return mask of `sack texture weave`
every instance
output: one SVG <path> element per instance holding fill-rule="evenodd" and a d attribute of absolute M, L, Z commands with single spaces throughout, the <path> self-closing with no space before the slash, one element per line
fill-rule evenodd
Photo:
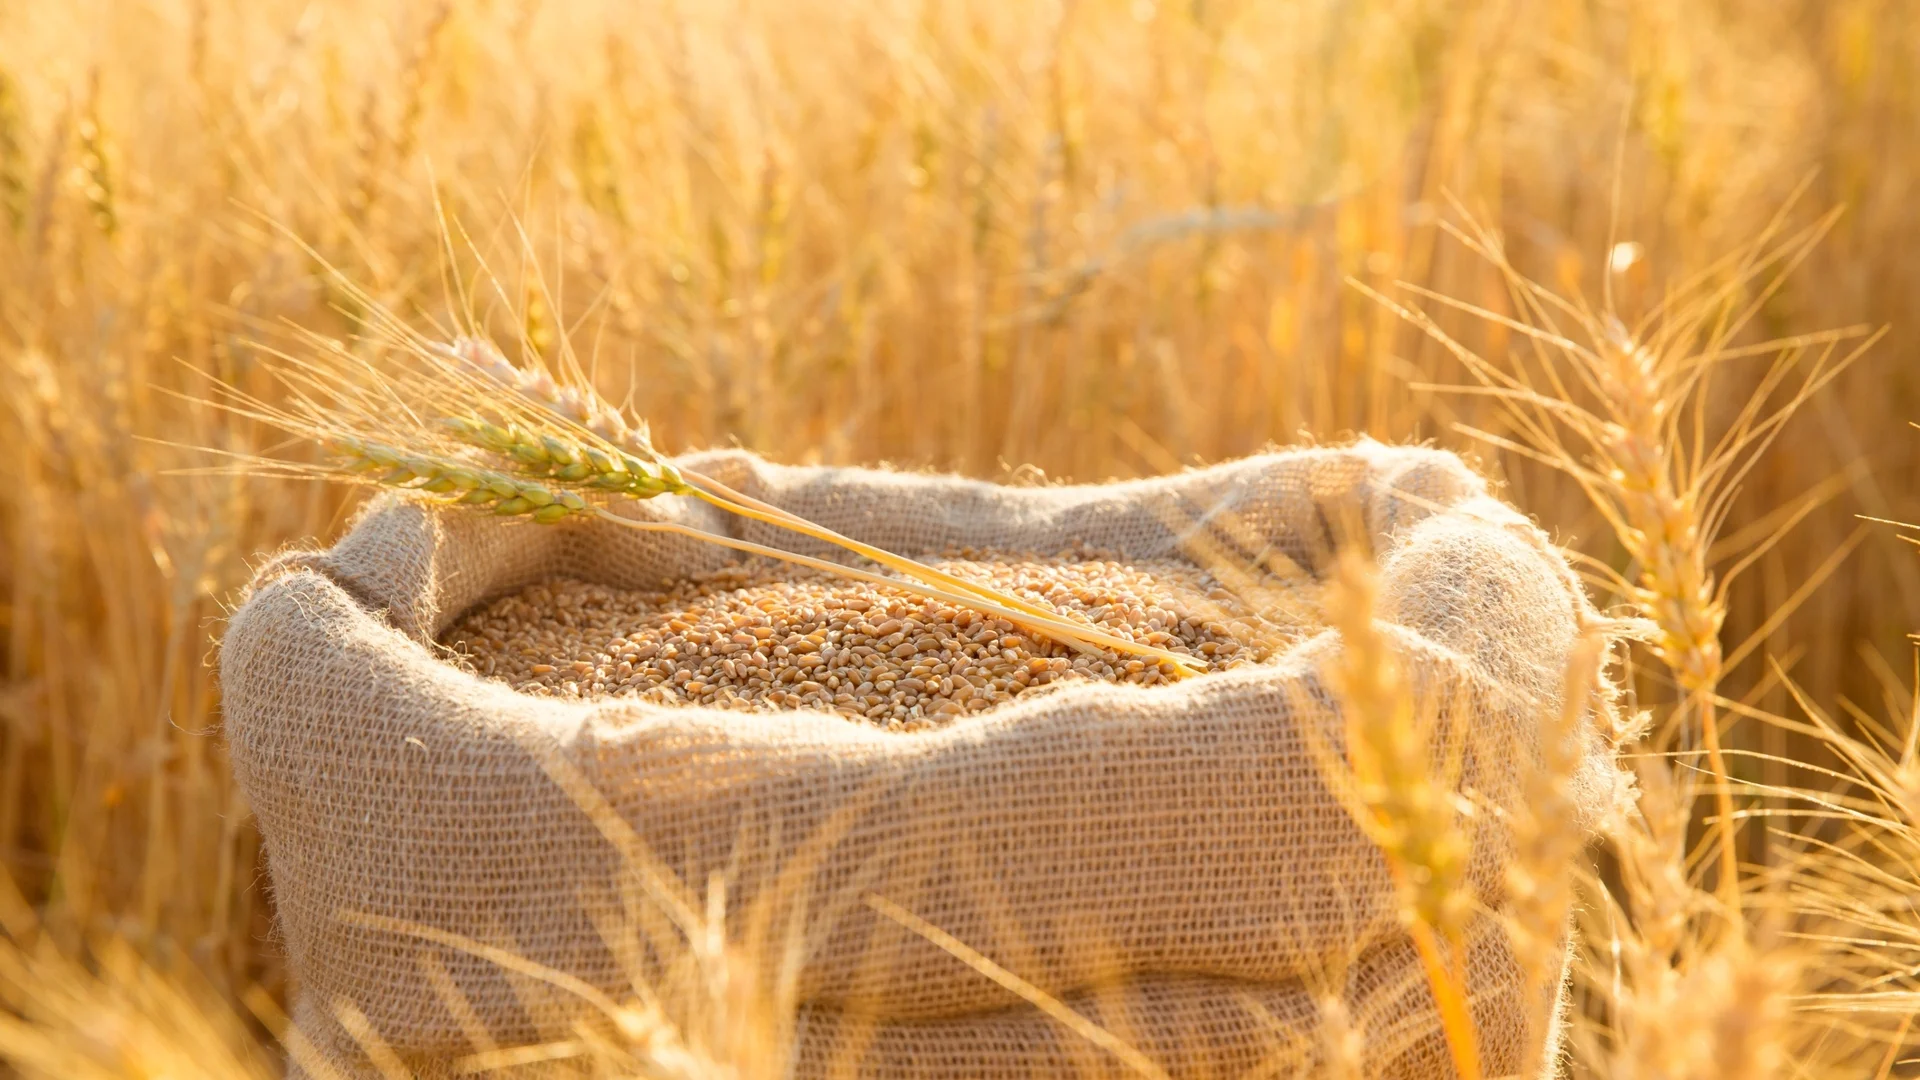
<path fill-rule="evenodd" d="M 284 555 L 263 568 L 227 631 L 220 664 L 232 760 L 265 836 L 274 895 L 307 1035 L 343 1076 L 376 1075 L 333 1005 L 350 1000 L 402 1062 L 431 1076 L 473 1051 L 476 1021 L 502 1046 L 563 1034 L 580 1002 L 485 958 L 396 930 L 397 922 L 458 933 L 629 998 L 636 950 L 614 927 L 631 911 L 634 867 L 556 777 L 554 762 L 588 781 L 666 869 L 696 888 L 723 873 L 730 912 L 778 895 L 803 898 L 807 949 L 799 969 L 795 1076 L 823 1076 L 855 1049 L 864 1074 L 919 1077 L 1118 1075 L 1114 1060 L 864 901 L 877 893 L 1110 1028 L 1177 1076 L 1233 1076 L 1316 1054 L 1323 991 L 1339 994 L 1366 1035 L 1369 1077 L 1448 1077 L 1447 1053 L 1382 860 L 1323 782 L 1314 747 L 1340 746 L 1339 711 L 1320 674 L 1342 643 L 1328 630 L 1268 664 L 1154 688 L 1083 684 L 1031 696 L 928 732 L 892 733 L 817 712 L 762 714 L 526 697 L 463 672 L 435 655 L 434 636 L 470 607 L 556 575 L 639 589 L 727 563 L 733 553 L 694 540 L 591 523 L 539 527 L 397 500 L 378 501 L 330 551 Z M 1248 555 L 1266 544 L 1317 576 L 1344 543 L 1371 544 L 1382 567 L 1381 619 L 1421 699 L 1445 702 L 1466 788 L 1497 808 L 1513 804 L 1590 605 L 1556 549 L 1452 454 L 1368 443 L 1286 451 L 1146 481 L 1033 489 L 864 469 L 776 466 L 739 451 L 691 455 L 683 463 L 833 529 L 908 555 L 965 547 L 1050 553 L 1080 542 L 1130 558 L 1179 557 L 1198 529 Z M 1560 988 L 1525 985 L 1498 926 L 1482 918 L 1467 965 L 1487 1076 L 1520 1071 L 1529 1025 L 1545 1022 Z M 661 498 L 624 510 L 816 554 L 836 551 L 684 499 Z M 1616 790 L 1607 718 L 1593 715 L 1577 795 L 1590 826 Z M 1476 814 L 1471 882 L 1494 905 L 1511 842 L 1498 813 Z M 468 1006 L 450 1008 L 443 970 Z"/>

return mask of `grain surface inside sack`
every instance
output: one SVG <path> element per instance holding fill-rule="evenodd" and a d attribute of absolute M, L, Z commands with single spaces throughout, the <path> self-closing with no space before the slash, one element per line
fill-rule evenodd
<path fill-rule="evenodd" d="M 1031 691 L 1090 680 L 1151 686 L 1171 681 L 1163 664 L 1113 651 L 1081 652 L 1000 618 L 895 589 L 778 563 L 758 561 L 705 572 L 651 590 L 624 590 L 569 578 L 544 582 L 494 601 L 459 618 L 441 638 L 455 663 L 534 695 L 588 698 L 628 696 L 663 704 L 694 704 L 738 709 L 813 708 L 908 731 L 999 704 Z M 1269 583 L 1251 604 L 1199 566 L 1176 558 L 1126 562 L 1094 551 L 1074 550 L 1047 556 L 964 550 L 922 558 L 948 573 L 1007 592 L 1130 640 L 1194 657 L 1210 672 L 1264 662 L 1302 637 L 1315 622 L 1310 582 Z"/>

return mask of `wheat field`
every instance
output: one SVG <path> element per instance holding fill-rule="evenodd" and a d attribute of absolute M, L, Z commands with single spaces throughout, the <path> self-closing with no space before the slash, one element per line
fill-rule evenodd
<path fill-rule="evenodd" d="M 1582 858 L 1583 929 L 1566 1075 L 1599 1079 L 1919 1076 L 1920 758 L 1913 744 L 1920 566 L 1898 522 L 1920 521 L 1920 389 L 1914 385 L 1920 11 L 1894 0 L 1057 0 L 644 0 L 257 0 L 0 2 L 0 437 L 16 459 L 0 498 L 0 1058 L 25 1077 L 278 1075 L 286 981 L 273 936 L 260 841 L 223 758 L 216 642 L 252 566 L 289 543 L 337 536 L 354 499 L 323 483 L 207 467 L 210 454 L 301 453 L 270 428 L 207 403 L 216 383 L 272 398 L 269 356 L 303 331 L 349 340 L 378 307 L 420 327 L 446 325 L 463 288 L 492 337 L 544 358 L 571 344 L 602 393 L 647 417 L 664 451 L 734 444 L 792 463 L 889 463 L 1026 483 L 1147 476 L 1302 441 L 1424 441 L 1466 453 L 1585 568 L 1602 607 L 1656 624 L 1624 675 L 1648 716 L 1639 824 Z"/>

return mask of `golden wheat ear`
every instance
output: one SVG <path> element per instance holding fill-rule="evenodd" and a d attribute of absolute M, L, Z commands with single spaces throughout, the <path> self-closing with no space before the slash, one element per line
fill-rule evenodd
<path fill-rule="evenodd" d="M 1433 748 L 1442 702 L 1416 700 L 1400 656 L 1377 624 L 1379 573 L 1370 556 L 1349 548 L 1338 554 L 1325 604 L 1330 626 L 1340 634 L 1341 646 L 1324 673 L 1339 702 L 1345 737 L 1344 759 L 1326 746 L 1324 735 L 1310 731 L 1320 769 L 1354 821 L 1382 853 L 1400 896 L 1403 915 L 1438 1009 L 1455 1070 L 1463 1080 L 1478 1080 L 1482 1076 L 1478 1033 L 1469 1008 L 1466 969 L 1466 929 L 1475 912 L 1475 898 L 1466 880 L 1473 841 L 1461 818 L 1457 775 L 1459 739 L 1448 739 L 1447 772 L 1435 770 Z"/>

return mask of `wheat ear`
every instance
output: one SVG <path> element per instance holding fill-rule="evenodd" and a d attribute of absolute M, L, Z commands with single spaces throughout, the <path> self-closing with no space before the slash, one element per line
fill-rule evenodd
<path fill-rule="evenodd" d="M 1432 768 L 1432 716 L 1422 717 L 1399 657 L 1375 622 L 1379 578 L 1371 560 L 1349 549 L 1338 556 L 1327 605 L 1331 625 L 1340 633 L 1342 648 L 1325 673 L 1340 702 L 1346 740 L 1345 771 L 1336 785 L 1356 822 L 1384 856 L 1401 898 L 1403 912 L 1442 1022 L 1454 1066 L 1461 1080 L 1481 1080 L 1477 1035 L 1466 996 L 1464 932 L 1475 905 L 1465 881 L 1472 843 L 1459 822 L 1456 790 Z"/>
<path fill-rule="evenodd" d="M 644 425 L 633 425 L 590 390 L 556 381 L 547 371 L 517 369 L 487 341 L 463 337 L 436 351 L 535 409 L 555 415 L 601 442 L 602 446 L 549 433 L 535 435 L 512 424 L 501 425 L 475 417 L 455 417 L 446 422 L 457 438 L 556 479 L 642 499 L 661 494 L 690 495 L 725 511 L 835 545 L 924 583 L 925 595 L 995 614 L 1044 633 L 1084 652 L 1097 652 L 1090 645 L 1154 660 L 1175 677 L 1200 670 L 1190 657 L 1125 639 L 1061 617 L 1059 613 L 833 531 L 790 512 L 741 493 L 707 476 L 681 470 L 653 448 Z M 844 566 L 822 561 L 821 565 L 843 573 Z M 897 579 L 877 579 L 899 586 Z"/>

